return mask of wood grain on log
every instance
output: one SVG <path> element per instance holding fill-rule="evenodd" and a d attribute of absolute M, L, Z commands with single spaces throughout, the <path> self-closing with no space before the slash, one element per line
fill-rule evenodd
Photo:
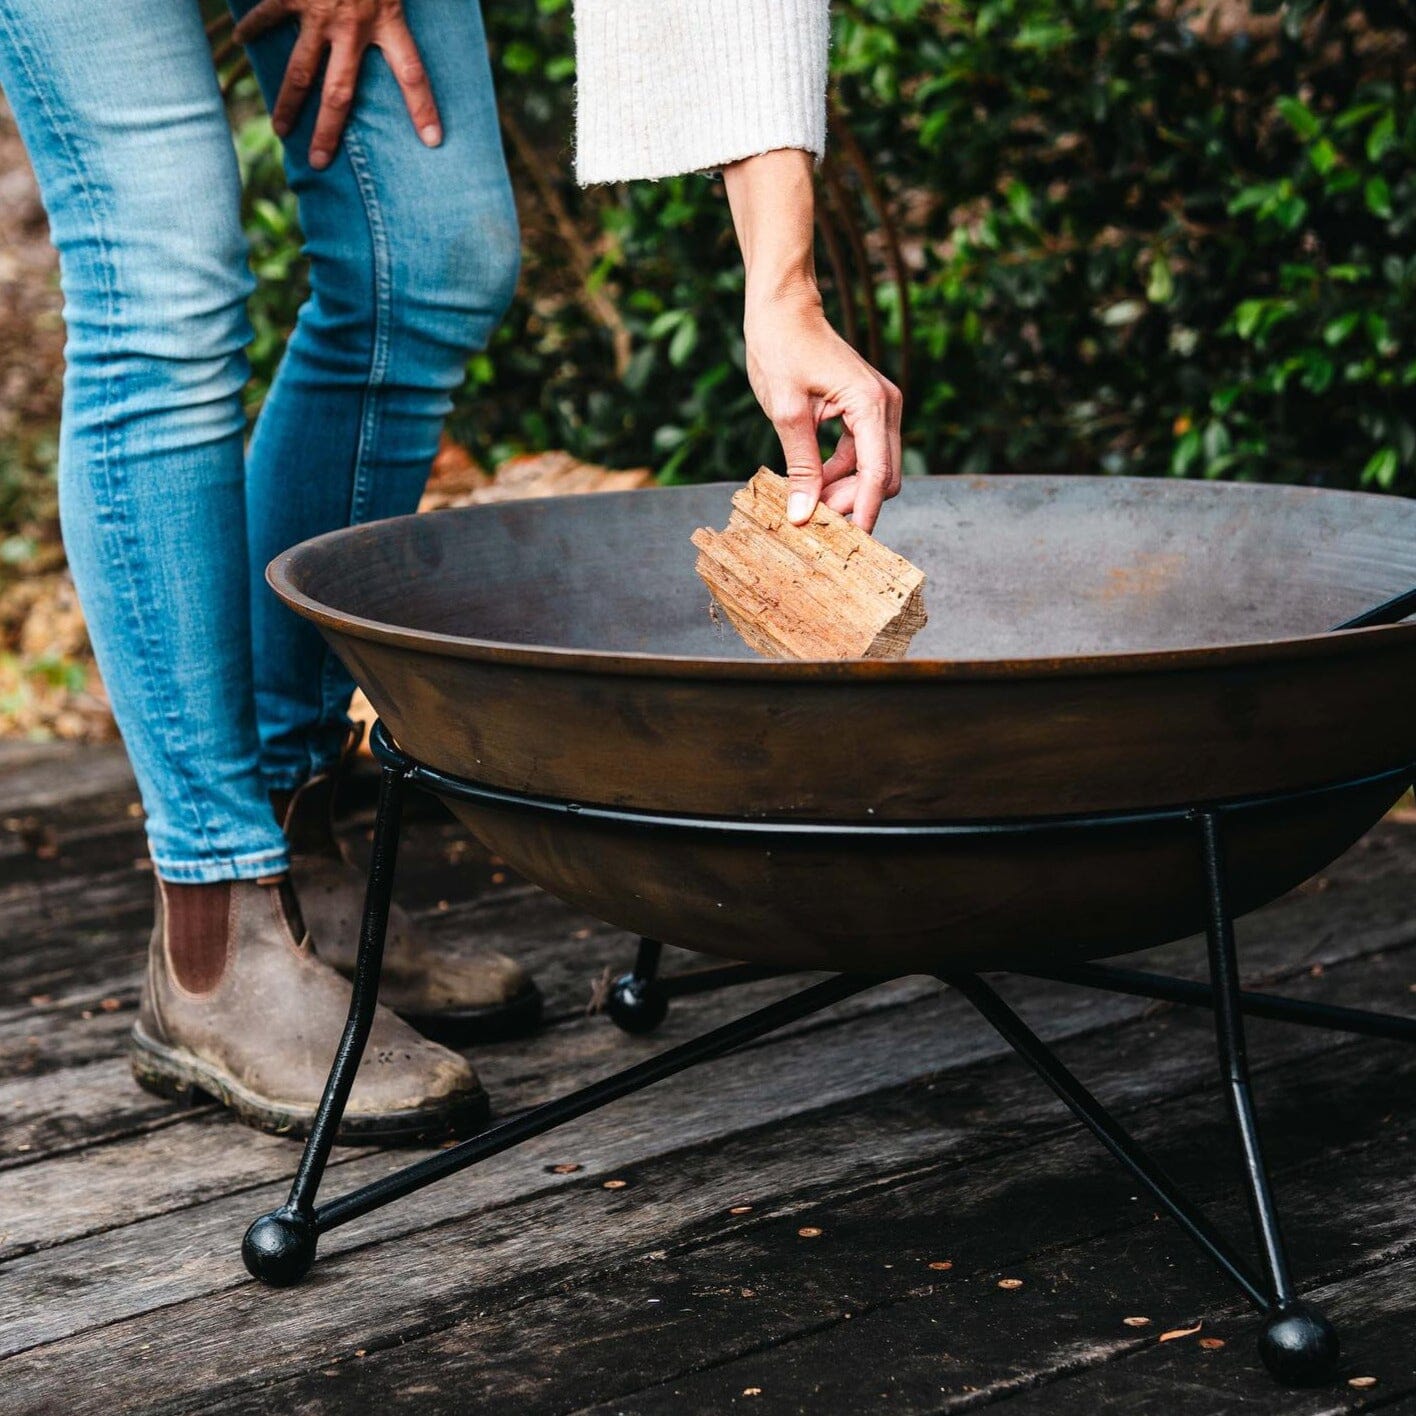
<path fill-rule="evenodd" d="M 732 513 L 725 531 L 701 528 L 691 537 L 700 552 L 696 568 L 720 609 L 750 647 L 766 657 L 807 659 L 902 658 L 925 621 L 923 573 L 844 517 L 821 503 L 805 526 L 792 525 L 786 515 L 787 480 L 763 468 L 732 497 Z"/>

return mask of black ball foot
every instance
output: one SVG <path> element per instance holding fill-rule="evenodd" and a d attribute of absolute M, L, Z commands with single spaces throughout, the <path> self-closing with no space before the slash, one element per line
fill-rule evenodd
<path fill-rule="evenodd" d="M 1336 1330 L 1319 1309 L 1302 1302 L 1272 1311 L 1266 1318 L 1258 1343 L 1259 1354 L 1265 1365 L 1277 1381 L 1288 1386 L 1313 1386 L 1325 1383 L 1335 1372 L 1340 1356 L 1340 1341 Z"/>
<path fill-rule="evenodd" d="M 285 1207 L 256 1219 L 248 1229 L 242 1242 L 242 1256 L 246 1267 L 253 1276 L 271 1287 L 294 1286 L 307 1274 L 314 1260 L 318 1234 L 312 1219 Z"/>
<path fill-rule="evenodd" d="M 640 979 L 631 973 L 619 977 L 611 987 L 606 1003 L 606 1011 L 614 1023 L 624 1031 L 633 1034 L 646 1034 L 656 1029 L 666 1016 L 669 1000 L 661 985 L 655 980 Z"/>

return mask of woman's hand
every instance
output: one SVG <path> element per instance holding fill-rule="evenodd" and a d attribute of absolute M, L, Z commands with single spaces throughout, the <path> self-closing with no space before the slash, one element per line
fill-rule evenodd
<path fill-rule="evenodd" d="M 873 530 L 883 501 L 901 489 L 901 396 L 898 389 L 857 354 L 832 328 L 825 318 L 813 270 L 813 196 L 810 153 L 782 148 L 726 166 L 724 177 L 747 272 L 744 326 L 750 385 L 782 442 L 790 484 L 788 516 L 796 524 L 807 522 L 821 499 L 867 531 Z M 823 465 L 819 448 L 818 425 L 838 416 L 846 427 L 834 451 Z"/>
<path fill-rule="evenodd" d="M 284 139 L 291 132 L 328 56 L 309 153 L 310 165 L 321 170 L 331 163 L 352 108 L 364 51 L 371 46 L 381 48 L 402 91 L 415 128 L 424 144 L 433 148 L 442 142 L 442 127 L 428 77 L 415 42 L 405 20 L 401 0 L 260 0 L 236 26 L 235 37 L 244 44 L 289 17 L 299 18 L 299 33 L 271 116 L 275 131 Z"/>
<path fill-rule="evenodd" d="M 797 525 L 809 520 L 819 499 L 869 532 L 874 528 L 883 501 L 898 494 L 901 484 L 901 392 L 877 372 L 829 325 L 815 287 L 748 304 L 745 321 L 749 381 L 758 400 L 774 426 L 783 447 L 789 481 L 788 518 Z M 846 427 L 830 458 L 821 462 L 818 427 L 824 421 L 838 416 Z"/>

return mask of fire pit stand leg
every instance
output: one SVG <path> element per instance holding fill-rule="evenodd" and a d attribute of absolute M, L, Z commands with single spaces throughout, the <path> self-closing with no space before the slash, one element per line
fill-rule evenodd
<path fill-rule="evenodd" d="M 312 1267 L 319 1235 L 663 1079 L 713 1059 L 885 981 L 886 976 L 856 973 L 835 975 L 592 1084 L 503 1121 L 470 1138 L 318 1206 L 316 1196 L 364 1050 L 376 1007 L 398 842 L 403 790 L 423 769 L 399 752 L 377 728 L 374 744 L 383 766 L 350 1012 L 289 1196 L 283 1205 L 253 1221 L 243 1239 L 242 1256 L 249 1273 L 271 1287 L 296 1285 Z M 653 989 L 665 987 L 656 974 L 661 945 L 643 940 L 635 977 Z"/>
<path fill-rule="evenodd" d="M 1133 1177 L 1137 1179 L 1268 1320 L 1259 1342 L 1260 1354 L 1274 1376 L 1291 1385 L 1319 1384 L 1329 1376 L 1339 1356 L 1336 1334 L 1316 1310 L 1291 1301 L 1283 1308 L 1275 1294 L 1198 1208 L 1183 1194 L 1160 1166 L 990 986 L 974 975 L 945 975 L 941 980 L 962 993 Z M 1286 1339 L 1285 1345 L 1275 1353 L 1275 1346 Z M 1274 1326 L 1283 1328 L 1275 1339 Z"/>
<path fill-rule="evenodd" d="M 641 937 L 633 970 L 614 981 L 605 1003 L 605 1011 L 621 1030 L 633 1034 L 644 1034 L 654 1031 L 666 1016 L 669 1001 L 667 992 L 658 976 L 663 947 L 659 941 Z"/>
<path fill-rule="evenodd" d="M 663 946 L 657 939 L 641 938 L 633 969 L 615 980 L 605 1000 L 604 1010 L 620 1029 L 633 1035 L 653 1032 L 664 1021 L 671 999 L 785 975 L 795 971 L 770 965 L 742 963 L 703 968 L 666 976 L 660 974 Z"/>
<path fill-rule="evenodd" d="M 1335 1369 L 1340 1353 L 1339 1337 L 1324 1313 L 1298 1299 L 1292 1283 L 1253 1106 L 1233 923 L 1227 901 L 1224 846 L 1218 810 L 1197 813 L 1205 871 L 1208 914 L 1207 939 L 1211 982 L 1214 990 L 1216 1034 L 1230 1110 L 1238 1133 L 1251 1215 L 1268 1279 L 1270 1305 L 1259 1343 L 1260 1356 L 1274 1376 L 1288 1384 L 1305 1385 L 1324 1380 Z"/>
<path fill-rule="evenodd" d="M 350 1010 L 332 1067 L 286 1203 L 253 1222 L 243 1238 L 242 1257 L 252 1275 L 273 1286 L 288 1286 L 300 1281 L 313 1263 L 319 1231 L 314 1202 L 361 1061 L 377 1005 L 383 953 L 397 853 L 406 771 L 386 763 L 382 770 Z"/>
<path fill-rule="evenodd" d="M 1248 1065 L 1234 931 L 1228 906 L 1220 812 L 1203 809 L 1192 814 L 1200 835 L 1206 894 L 1210 990 L 1227 1101 L 1239 1140 L 1248 1202 L 1263 1262 L 1261 1279 L 1137 1142 L 989 985 L 975 975 L 941 975 L 942 980 L 964 995 L 1131 1174 L 1145 1186 L 1190 1236 L 1265 1316 L 1257 1347 L 1263 1362 L 1278 1380 L 1293 1387 L 1319 1384 L 1331 1377 L 1340 1356 L 1339 1336 L 1321 1310 L 1299 1299 L 1293 1286 L 1255 1116 Z"/>

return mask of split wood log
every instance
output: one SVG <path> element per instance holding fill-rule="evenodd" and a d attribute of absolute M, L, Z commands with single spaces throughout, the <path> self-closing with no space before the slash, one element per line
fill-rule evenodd
<path fill-rule="evenodd" d="M 732 497 L 732 513 L 725 531 L 701 528 L 691 536 L 700 553 L 696 568 L 720 609 L 752 649 L 767 657 L 809 659 L 902 658 L 927 619 L 923 601 L 924 573 L 823 503 L 804 526 L 792 525 L 786 515 L 787 480 L 764 467 Z"/>

